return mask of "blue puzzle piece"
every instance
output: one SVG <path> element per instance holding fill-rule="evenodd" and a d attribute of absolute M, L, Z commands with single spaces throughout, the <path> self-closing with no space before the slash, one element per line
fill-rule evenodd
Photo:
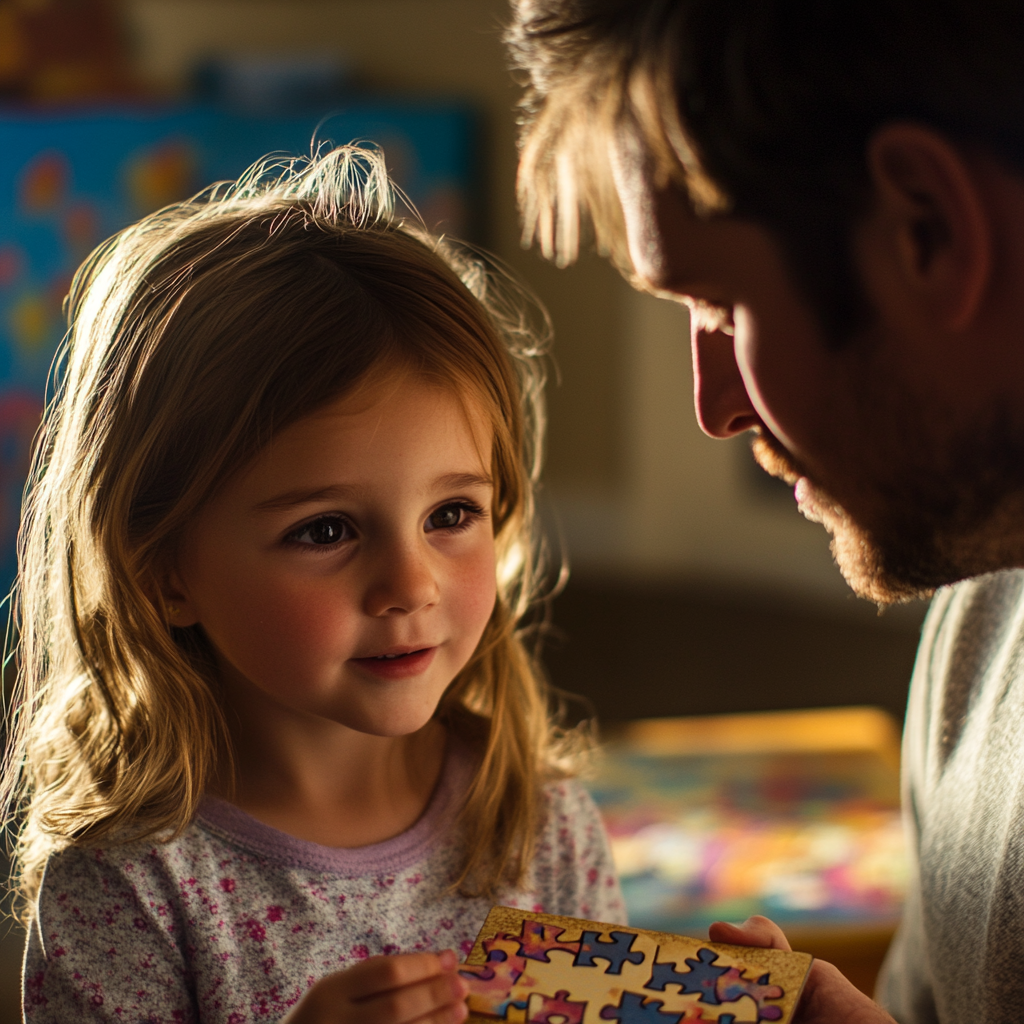
<path fill-rule="evenodd" d="M 599 1015 L 603 1020 L 617 1020 L 622 1024 L 678 1024 L 683 1014 L 662 1011 L 663 1001 L 654 999 L 644 1004 L 644 997 L 638 993 L 623 992 L 619 1006 L 607 1005 L 602 1008 Z"/>
<path fill-rule="evenodd" d="M 674 984 L 685 986 L 692 981 L 692 972 L 688 971 L 683 973 L 677 972 L 675 963 L 657 962 L 656 953 L 651 975 L 644 987 L 656 991 L 665 991 L 667 985 Z M 684 986 L 682 991 L 687 991 Z"/>
<path fill-rule="evenodd" d="M 610 964 L 605 973 L 615 975 L 621 974 L 623 962 L 629 962 L 635 964 L 643 963 L 645 954 L 640 951 L 632 951 L 631 947 L 636 937 L 635 933 L 612 931 L 610 941 L 601 939 L 598 931 L 584 931 L 580 940 L 580 949 L 574 960 L 574 966 L 596 967 L 595 958 L 606 960 Z"/>
<path fill-rule="evenodd" d="M 728 968 L 714 966 L 714 961 L 718 960 L 718 954 L 708 948 L 698 949 L 698 959 L 686 958 L 685 963 L 690 969 L 684 972 L 678 972 L 675 964 L 657 962 L 657 953 L 650 978 L 644 988 L 663 992 L 668 984 L 679 984 L 681 994 L 698 994 L 701 1002 L 716 1005 L 720 1002 L 717 991 L 717 979 L 727 972 Z"/>

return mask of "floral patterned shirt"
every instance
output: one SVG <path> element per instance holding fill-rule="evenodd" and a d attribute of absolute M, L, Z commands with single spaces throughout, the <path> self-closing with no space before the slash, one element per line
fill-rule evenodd
<path fill-rule="evenodd" d="M 207 796 L 197 819 L 178 838 L 163 844 L 150 839 L 105 849 L 69 848 L 53 856 L 48 864 L 29 936 L 24 969 L 24 1013 L 29 1024 L 98 1024 L 104 1022 L 164 1024 L 239 1024 L 281 1020 L 315 980 L 373 955 L 452 948 L 467 954 L 493 900 L 467 899 L 446 891 L 459 861 L 459 844 L 451 829 L 453 814 L 471 773 L 465 757 L 452 752 L 426 813 L 409 831 L 377 845 L 343 850 L 303 841 L 265 825 L 226 802 Z M 624 907 L 598 811 L 581 785 L 570 780 L 546 787 L 547 814 L 533 863 L 523 888 L 500 893 L 497 902 L 559 914 L 623 922 Z"/>

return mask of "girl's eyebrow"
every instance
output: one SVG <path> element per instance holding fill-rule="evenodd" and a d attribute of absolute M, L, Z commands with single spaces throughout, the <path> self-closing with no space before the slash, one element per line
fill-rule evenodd
<path fill-rule="evenodd" d="M 286 492 L 254 505 L 254 512 L 269 512 L 285 510 L 299 505 L 328 500 L 350 498 L 361 489 L 355 485 L 336 484 L 312 489 L 301 488 Z M 494 488 L 491 476 L 472 473 L 454 473 L 441 476 L 434 481 L 433 488 L 444 490 L 457 489 L 467 487 L 479 487 Z"/>

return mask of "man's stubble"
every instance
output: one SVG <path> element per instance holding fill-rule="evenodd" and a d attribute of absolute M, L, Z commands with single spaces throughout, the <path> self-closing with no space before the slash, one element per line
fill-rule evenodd
<path fill-rule="evenodd" d="M 806 517 L 822 524 L 832 537 L 831 550 L 836 563 L 853 592 L 882 606 L 928 597 L 936 588 L 991 571 L 1024 564 L 1024 428 L 1004 405 L 971 425 L 939 430 L 926 442 L 919 428 L 954 421 L 939 411 L 909 413 L 903 390 L 889 389 L 902 404 L 889 403 L 897 443 L 885 445 L 891 453 L 900 455 L 898 462 L 887 467 L 869 459 L 844 464 L 843 483 L 856 490 L 859 514 L 852 516 L 830 490 L 804 471 L 783 445 L 762 426 L 752 441 L 753 455 L 762 469 L 794 486 L 804 476 L 811 486 L 799 508 Z"/>

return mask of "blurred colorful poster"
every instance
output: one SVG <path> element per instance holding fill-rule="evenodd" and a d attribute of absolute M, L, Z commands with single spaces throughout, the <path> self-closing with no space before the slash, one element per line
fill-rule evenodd
<path fill-rule="evenodd" d="M 896 770 L 872 752 L 839 752 L 655 756 L 614 744 L 589 785 L 606 823 L 631 925 L 682 934 L 705 934 L 711 921 L 740 921 L 755 913 L 769 916 L 785 926 L 895 925 L 901 912 L 907 873 Z"/>
<path fill-rule="evenodd" d="M 210 107 L 166 108 L 109 108 L 76 114 L 0 113 L 0 586 L 5 592 L 15 570 L 14 546 L 20 498 L 32 440 L 43 404 L 47 374 L 66 327 L 62 307 L 74 270 L 95 245 L 139 216 L 190 195 L 214 181 L 234 179 L 264 154 L 308 155 L 315 142 L 372 142 L 383 149 L 393 176 L 430 226 L 462 237 L 474 235 L 475 183 L 474 119 L 471 110 L 457 105 L 369 101 L 347 106 L 324 118 L 294 116 L 263 118 L 230 113 Z"/>

